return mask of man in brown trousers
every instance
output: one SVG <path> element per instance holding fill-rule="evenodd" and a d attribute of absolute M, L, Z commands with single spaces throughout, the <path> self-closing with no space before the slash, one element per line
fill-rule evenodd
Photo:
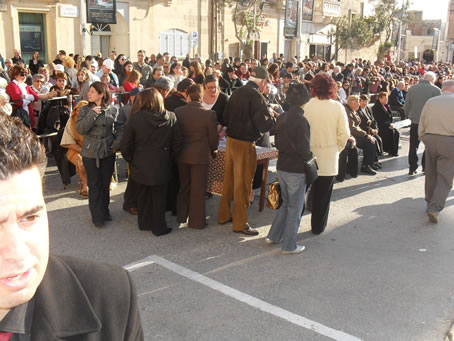
<path fill-rule="evenodd" d="M 275 119 L 268 111 L 266 100 L 262 94 L 266 89 L 269 79 L 268 71 L 263 67 L 256 67 L 251 74 L 249 81 L 246 85 L 234 91 L 225 109 L 223 117 L 227 127 L 227 135 L 223 189 L 218 216 L 218 224 L 224 224 L 233 220 L 233 231 L 249 235 L 257 235 L 258 231 L 251 229 L 248 223 L 248 208 L 250 204 L 249 199 L 252 188 L 252 183 L 257 164 L 255 142 L 265 133 L 273 127 Z M 231 214 L 231 203 L 233 199 L 233 210 Z"/>
<path fill-rule="evenodd" d="M 442 87 L 442 95 L 429 99 L 424 106 L 419 123 L 418 130 L 419 139 L 424 142 L 426 155 L 425 166 L 425 199 L 427 203 L 427 214 L 431 223 L 438 223 L 438 213 L 444 208 L 446 200 L 452 187 L 454 178 L 454 80 L 448 80 L 443 82 Z"/>

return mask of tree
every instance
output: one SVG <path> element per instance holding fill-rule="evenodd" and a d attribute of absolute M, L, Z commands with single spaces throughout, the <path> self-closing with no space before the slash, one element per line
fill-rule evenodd
<path fill-rule="evenodd" d="M 248 58 L 252 56 L 254 40 L 260 39 L 260 33 L 263 22 L 265 18 L 264 10 L 266 5 L 274 9 L 281 10 L 283 7 L 283 0 L 217 0 L 219 6 L 227 6 L 233 8 L 232 20 L 234 24 L 235 31 L 235 35 L 239 42 L 244 56 Z"/>
<path fill-rule="evenodd" d="M 401 5 L 401 0 L 374 0 L 375 4 L 375 31 L 380 34 L 383 32 L 385 32 L 384 42 L 389 41 L 391 38 L 393 27 L 393 21 L 399 20 L 404 24 L 408 19 L 407 11 L 409 6 L 409 0 L 405 0 L 407 1 Z"/>

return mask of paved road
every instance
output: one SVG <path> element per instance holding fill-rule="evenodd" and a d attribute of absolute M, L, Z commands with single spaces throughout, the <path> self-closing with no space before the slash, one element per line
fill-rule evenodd
<path fill-rule="evenodd" d="M 260 236 L 249 238 L 231 232 L 231 225 L 219 226 L 216 222 L 219 197 L 207 200 L 208 228 L 201 231 L 178 227 L 173 217 L 168 217 L 169 225 L 175 228 L 171 234 L 159 238 L 137 228 L 135 218 L 122 211 L 122 194 L 125 188 L 124 168 L 120 169 L 121 182 L 112 192 L 111 209 L 114 221 L 101 230 L 91 226 L 87 200 L 77 194 L 78 185 L 74 184 L 64 191 L 55 166 L 49 165 L 46 175 L 45 194 L 48 205 L 51 235 L 51 248 L 54 253 L 72 255 L 123 266 L 135 264 L 131 269 L 138 290 L 146 340 L 419 340 L 423 341 L 442 340 L 454 317 L 454 195 L 450 197 L 437 225 L 429 224 L 425 212 L 423 174 L 408 178 L 406 156 L 409 131 L 404 131 L 400 158 L 383 158 L 384 169 L 375 177 L 363 175 L 335 185 L 328 229 L 324 234 L 315 237 L 310 232 L 310 215 L 304 214 L 299 231 L 299 238 L 308 248 L 300 255 L 282 256 L 277 247 L 265 245 L 264 240 L 275 213 L 267 208 L 261 213 L 257 212 L 257 199 L 250 211 L 250 224 L 259 228 Z M 274 180 L 275 175 L 272 171 L 268 181 Z"/>

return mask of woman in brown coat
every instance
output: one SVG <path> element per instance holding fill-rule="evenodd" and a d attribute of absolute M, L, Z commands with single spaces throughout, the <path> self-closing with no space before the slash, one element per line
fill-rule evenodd
<path fill-rule="evenodd" d="M 184 141 L 183 149 L 178 158 L 178 164 L 180 180 L 180 188 L 177 200 L 177 218 L 179 223 L 185 223 L 189 217 L 188 227 L 199 229 L 204 228 L 206 224 L 205 205 L 205 196 L 210 156 L 214 156 L 214 153 L 218 146 L 219 140 L 216 125 L 216 115 L 214 111 L 206 109 L 202 106 L 203 91 L 200 85 L 192 85 L 187 90 L 187 94 L 190 100 L 188 104 L 182 107 L 175 109 L 175 113 L 183 131 Z"/>

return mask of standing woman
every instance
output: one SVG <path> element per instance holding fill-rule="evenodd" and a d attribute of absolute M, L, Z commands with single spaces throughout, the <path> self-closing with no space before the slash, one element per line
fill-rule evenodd
<path fill-rule="evenodd" d="M 25 117 L 23 121 L 28 127 L 35 127 L 35 117 L 32 105 L 32 103 L 38 100 L 38 95 L 25 82 L 27 75 L 25 68 L 16 64 L 11 71 L 11 76 L 12 80 L 6 88 L 6 92 L 9 96 L 12 102 L 16 102 L 13 107 L 13 112 L 19 108 L 22 107 L 28 115 L 29 119 Z"/>
<path fill-rule="evenodd" d="M 131 70 L 130 72 L 124 81 L 123 84 L 124 91 L 129 93 L 129 92 L 135 88 L 141 87 L 140 82 L 141 77 L 142 77 L 141 73 L 135 70 Z M 125 93 L 124 98 L 126 104 L 129 100 L 129 95 Z"/>
<path fill-rule="evenodd" d="M 115 155 L 111 147 L 115 137 L 113 129 L 113 125 L 117 115 L 117 108 L 111 104 L 111 96 L 106 85 L 100 82 L 93 82 L 90 87 L 88 94 L 89 104 L 80 108 L 79 114 L 76 125 L 77 132 L 83 136 L 83 142 L 81 152 L 83 162 L 87 175 L 87 179 L 89 191 L 89 206 L 93 223 L 97 227 L 102 227 L 105 221 L 112 220 L 109 210 L 110 195 L 109 188 L 114 169 Z"/>
<path fill-rule="evenodd" d="M 177 219 L 179 223 L 185 223 L 189 217 L 188 227 L 202 230 L 206 225 L 205 202 L 205 194 L 206 190 L 210 157 L 218 147 L 219 139 L 216 127 L 216 113 L 212 110 L 206 109 L 202 103 L 203 93 L 202 89 L 200 85 L 194 84 L 187 89 L 187 94 L 190 102 L 185 106 L 176 109 L 175 113 L 183 131 L 184 139 L 184 147 L 178 158 L 178 165 L 180 181 L 180 188 L 177 201 Z"/>
<path fill-rule="evenodd" d="M 44 67 L 44 63 L 39 57 L 39 53 L 38 51 L 34 51 L 32 57 L 32 58 L 29 62 L 29 68 L 32 76 L 38 73 L 39 69 L 42 67 Z"/>
<path fill-rule="evenodd" d="M 130 74 L 133 70 L 133 65 L 131 61 L 127 61 L 123 64 L 122 69 L 122 70 L 119 76 L 119 83 L 122 87 L 125 80 Z"/>
<path fill-rule="evenodd" d="M 166 195 L 169 178 L 171 159 L 176 157 L 182 147 L 183 141 L 183 136 L 174 113 L 165 110 L 163 96 L 154 88 L 149 88 L 141 92 L 136 98 L 121 141 L 121 151 L 124 158 L 130 165 L 130 177 L 137 183 L 138 225 L 140 230 L 151 230 L 157 237 L 171 232 L 171 228 L 167 226 L 165 217 L 166 203 Z"/>
<path fill-rule="evenodd" d="M 84 68 L 81 68 L 77 73 L 77 84 L 75 87 L 79 92 L 79 96 L 78 100 L 81 101 L 88 101 L 88 93 L 91 83 L 89 75 L 88 69 Z"/>
<path fill-rule="evenodd" d="M 388 104 L 388 96 L 387 92 L 379 92 L 378 99 L 372 108 L 373 114 L 378 126 L 378 133 L 381 138 L 383 142 L 383 151 L 387 153 L 392 156 L 398 156 L 398 152 L 400 135 L 398 131 L 394 128 L 393 123 L 393 119 L 391 110 Z"/>
<path fill-rule="evenodd" d="M 321 234 L 326 228 L 329 214 L 330 202 L 333 186 L 334 178 L 338 173 L 338 165 L 339 153 L 343 150 L 350 135 L 350 132 L 346 112 L 344 106 L 339 102 L 333 99 L 336 97 L 336 87 L 334 79 L 326 73 L 319 73 L 311 80 L 311 97 L 313 97 L 304 107 L 304 114 L 310 125 L 311 131 L 310 142 L 311 150 L 316 158 L 319 167 L 318 174 L 319 175 L 312 185 L 312 206 L 311 225 L 313 234 Z"/>
<path fill-rule="evenodd" d="M 202 106 L 207 109 L 215 111 L 217 122 L 221 126 L 217 128 L 223 129 L 222 128 L 225 124 L 223 118 L 223 114 L 229 98 L 226 94 L 220 91 L 219 86 L 218 80 L 214 75 L 210 75 L 205 78 L 203 85 L 204 85 L 204 89 L 202 102 Z"/>
<path fill-rule="evenodd" d="M 121 54 L 117 56 L 114 62 L 114 67 L 113 72 L 118 76 L 120 76 L 121 73 L 124 65 L 126 61 L 126 56 L 123 54 Z"/>
<path fill-rule="evenodd" d="M 304 206 L 304 195 L 306 186 L 305 167 L 304 162 L 309 160 L 313 157 L 310 148 L 310 127 L 308 122 L 304 115 L 303 107 L 310 99 L 307 87 L 303 84 L 294 84 L 289 87 L 286 100 L 290 107 L 288 112 L 280 116 L 275 125 L 275 140 L 279 155 L 277 163 L 277 170 L 283 202 L 274 219 L 271 228 L 265 241 L 268 245 L 273 244 L 281 243 L 281 253 L 286 254 L 294 254 L 302 252 L 305 247 L 296 243 L 297 239 L 297 234 L 301 219 L 301 213 Z"/>
<path fill-rule="evenodd" d="M 202 68 L 199 62 L 197 61 L 192 61 L 190 64 L 190 72 L 188 77 L 192 79 L 196 84 L 203 84 L 204 78 L 205 78 L 203 73 Z"/>

